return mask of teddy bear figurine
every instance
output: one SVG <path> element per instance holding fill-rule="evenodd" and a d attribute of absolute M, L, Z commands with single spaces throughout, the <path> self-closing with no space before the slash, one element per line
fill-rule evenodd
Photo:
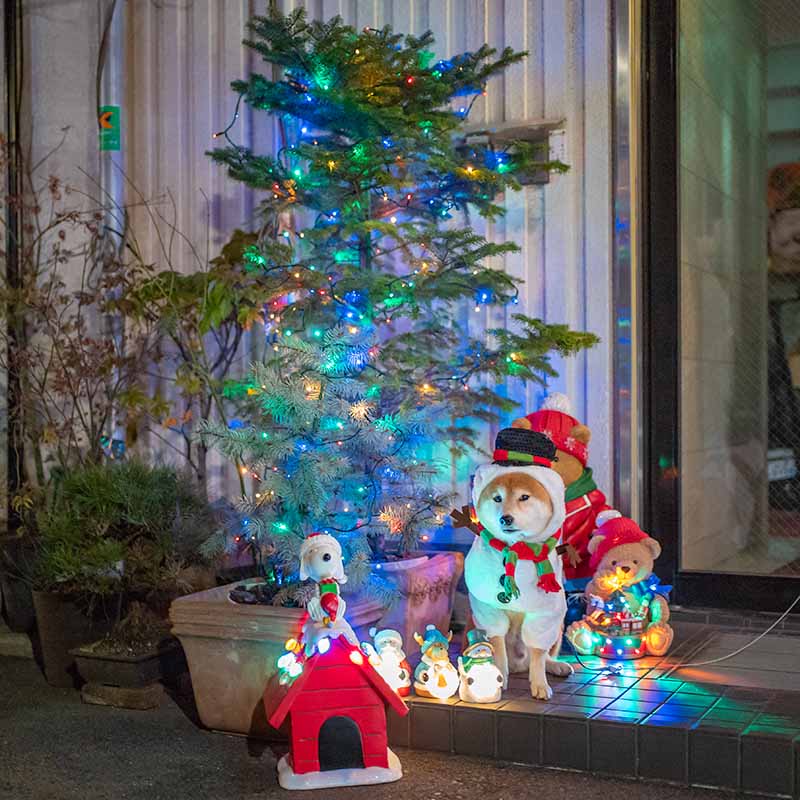
<path fill-rule="evenodd" d="M 584 618 L 571 624 L 566 633 L 567 639 L 580 655 L 595 655 L 616 659 L 634 659 L 649 655 L 665 655 L 673 640 L 673 631 L 668 622 L 670 614 L 667 598 L 671 587 L 662 585 L 652 571 L 654 562 L 661 552 L 660 544 L 648 535 L 630 518 L 617 517 L 605 521 L 595 532 L 588 544 L 593 576 L 586 589 L 587 609 Z"/>
<path fill-rule="evenodd" d="M 566 515 L 561 538 L 562 545 L 567 549 L 568 556 L 564 561 L 564 576 L 568 584 L 573 583 L 576 590 L 581 590 L 592 574 L 588 542 L 593 532 L 605 519 L 620 514 L 609 506 L 603 493 L 596 485 L 591 468 L 587 466 L 589 454 L 588 449 L 591 437 L 591 430 L 572 415 L 571 403 L 566 395 L 555 392 L 546 397 L 537 411 L 515 420 L 511 426 L 545 434 L 556 445 L 556 456 L 551 468 L 561 476 L 565 486 Z"/>

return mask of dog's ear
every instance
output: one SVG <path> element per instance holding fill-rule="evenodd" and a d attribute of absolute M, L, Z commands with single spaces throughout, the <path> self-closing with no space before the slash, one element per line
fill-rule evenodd
<path fill-rule="evenodd" d="M 646 539 L 642 540 L 642 544 L 649 550 L 654 561 L 660 556 L 661 552 L 661 547 L 659 543 L 654 539 L 650 537 Z"/>
<path fill-rule="evenodd" d="M 416 632 L 413 635 L 414 640 L 415 640 L 420 647 L 421 647 L 424 642 L 424 641 L 423 637 Z"/>
<path fill-rule="evenodd" d="M 588 445 L 591 439 L 591 430 L 585 425 L 579 423 L 572 428 L 570 432 L 570 436 L 585 445 Z"/>
<path fill-rule="evenodd" d="M 513 421 L 511 426 L 512 428 L 531 429 L 531 423 L 527 417 L 522 417 Z"/>

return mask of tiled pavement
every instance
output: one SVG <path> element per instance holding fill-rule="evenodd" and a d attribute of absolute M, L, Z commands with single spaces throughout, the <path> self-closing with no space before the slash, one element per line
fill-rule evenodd
<path fill-rule="evenodd" d="M 666 659 L 651 658 L 624 662 L 621 675 L 604 673 L 605 661 L 584 657 L 580 665 L 570 656 L 576 673 L 565 679 L 549 678 L 554 694 L 550 703 L 531 700 L 525 676 L 513 676 L 501 702 L 487 705 L 468 704 L 455 699 L 443 701 L 409 697 L 411 712 L 404 720 L 390 715 L 390 741 L 396 745 L 561 768 L 790 797 L 800 797 L 800 692 L 736 684 L 723 669 L 698 668 L 687 677 L 678 665 L 716 657 L 726 644 L 717 644 L 719 629 L 702 624 L 678 625 L 678 644 Z M 790 667 L 800 673 L 800 638 L 786 636 L 783 656 L 797 659 Z M 772 668 L 770 678 L 782 673 Z M 763 657 L 775 658 L 769 651 Z"/>

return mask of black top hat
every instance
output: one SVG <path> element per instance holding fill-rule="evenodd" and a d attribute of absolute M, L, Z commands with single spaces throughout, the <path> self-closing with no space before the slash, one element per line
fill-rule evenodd
<path fill-rule="evenodd" d="M 526 429 L 512 427 L 503 429 L 497 434 L 493 459 L 494 463 L 505 466 L 539 465 L 548 467 L 552 466 L 552 462 L 556 460 L 556 445 L 543 433 Z"/>

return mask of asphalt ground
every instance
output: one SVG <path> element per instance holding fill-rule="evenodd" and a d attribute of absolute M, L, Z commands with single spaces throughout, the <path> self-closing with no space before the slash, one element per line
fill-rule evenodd
<path fill-rule="evenodd" d="M 0 657 L 0 799 L 18 800 L 248 800 L 313 796 L 315 800 L 361 798 L 365 800 L 448 800 L 489 800 L 558 799 L 670 800 L 731 798 L 730 794 L 702 790 L 608 779 L 581 773 L 547 770 L 471 758 L 397 749 L 405 773 L 401 782 L 379 786 L 319 790 L 291 795 L 277 785 L 275 752 L 263 743 L 203 730 L 193 719 L 191 705 L 167 698 L 156 711 L 133 711 L 83 704 L 77 691 L 49 687 L 33 660 Z"/>

